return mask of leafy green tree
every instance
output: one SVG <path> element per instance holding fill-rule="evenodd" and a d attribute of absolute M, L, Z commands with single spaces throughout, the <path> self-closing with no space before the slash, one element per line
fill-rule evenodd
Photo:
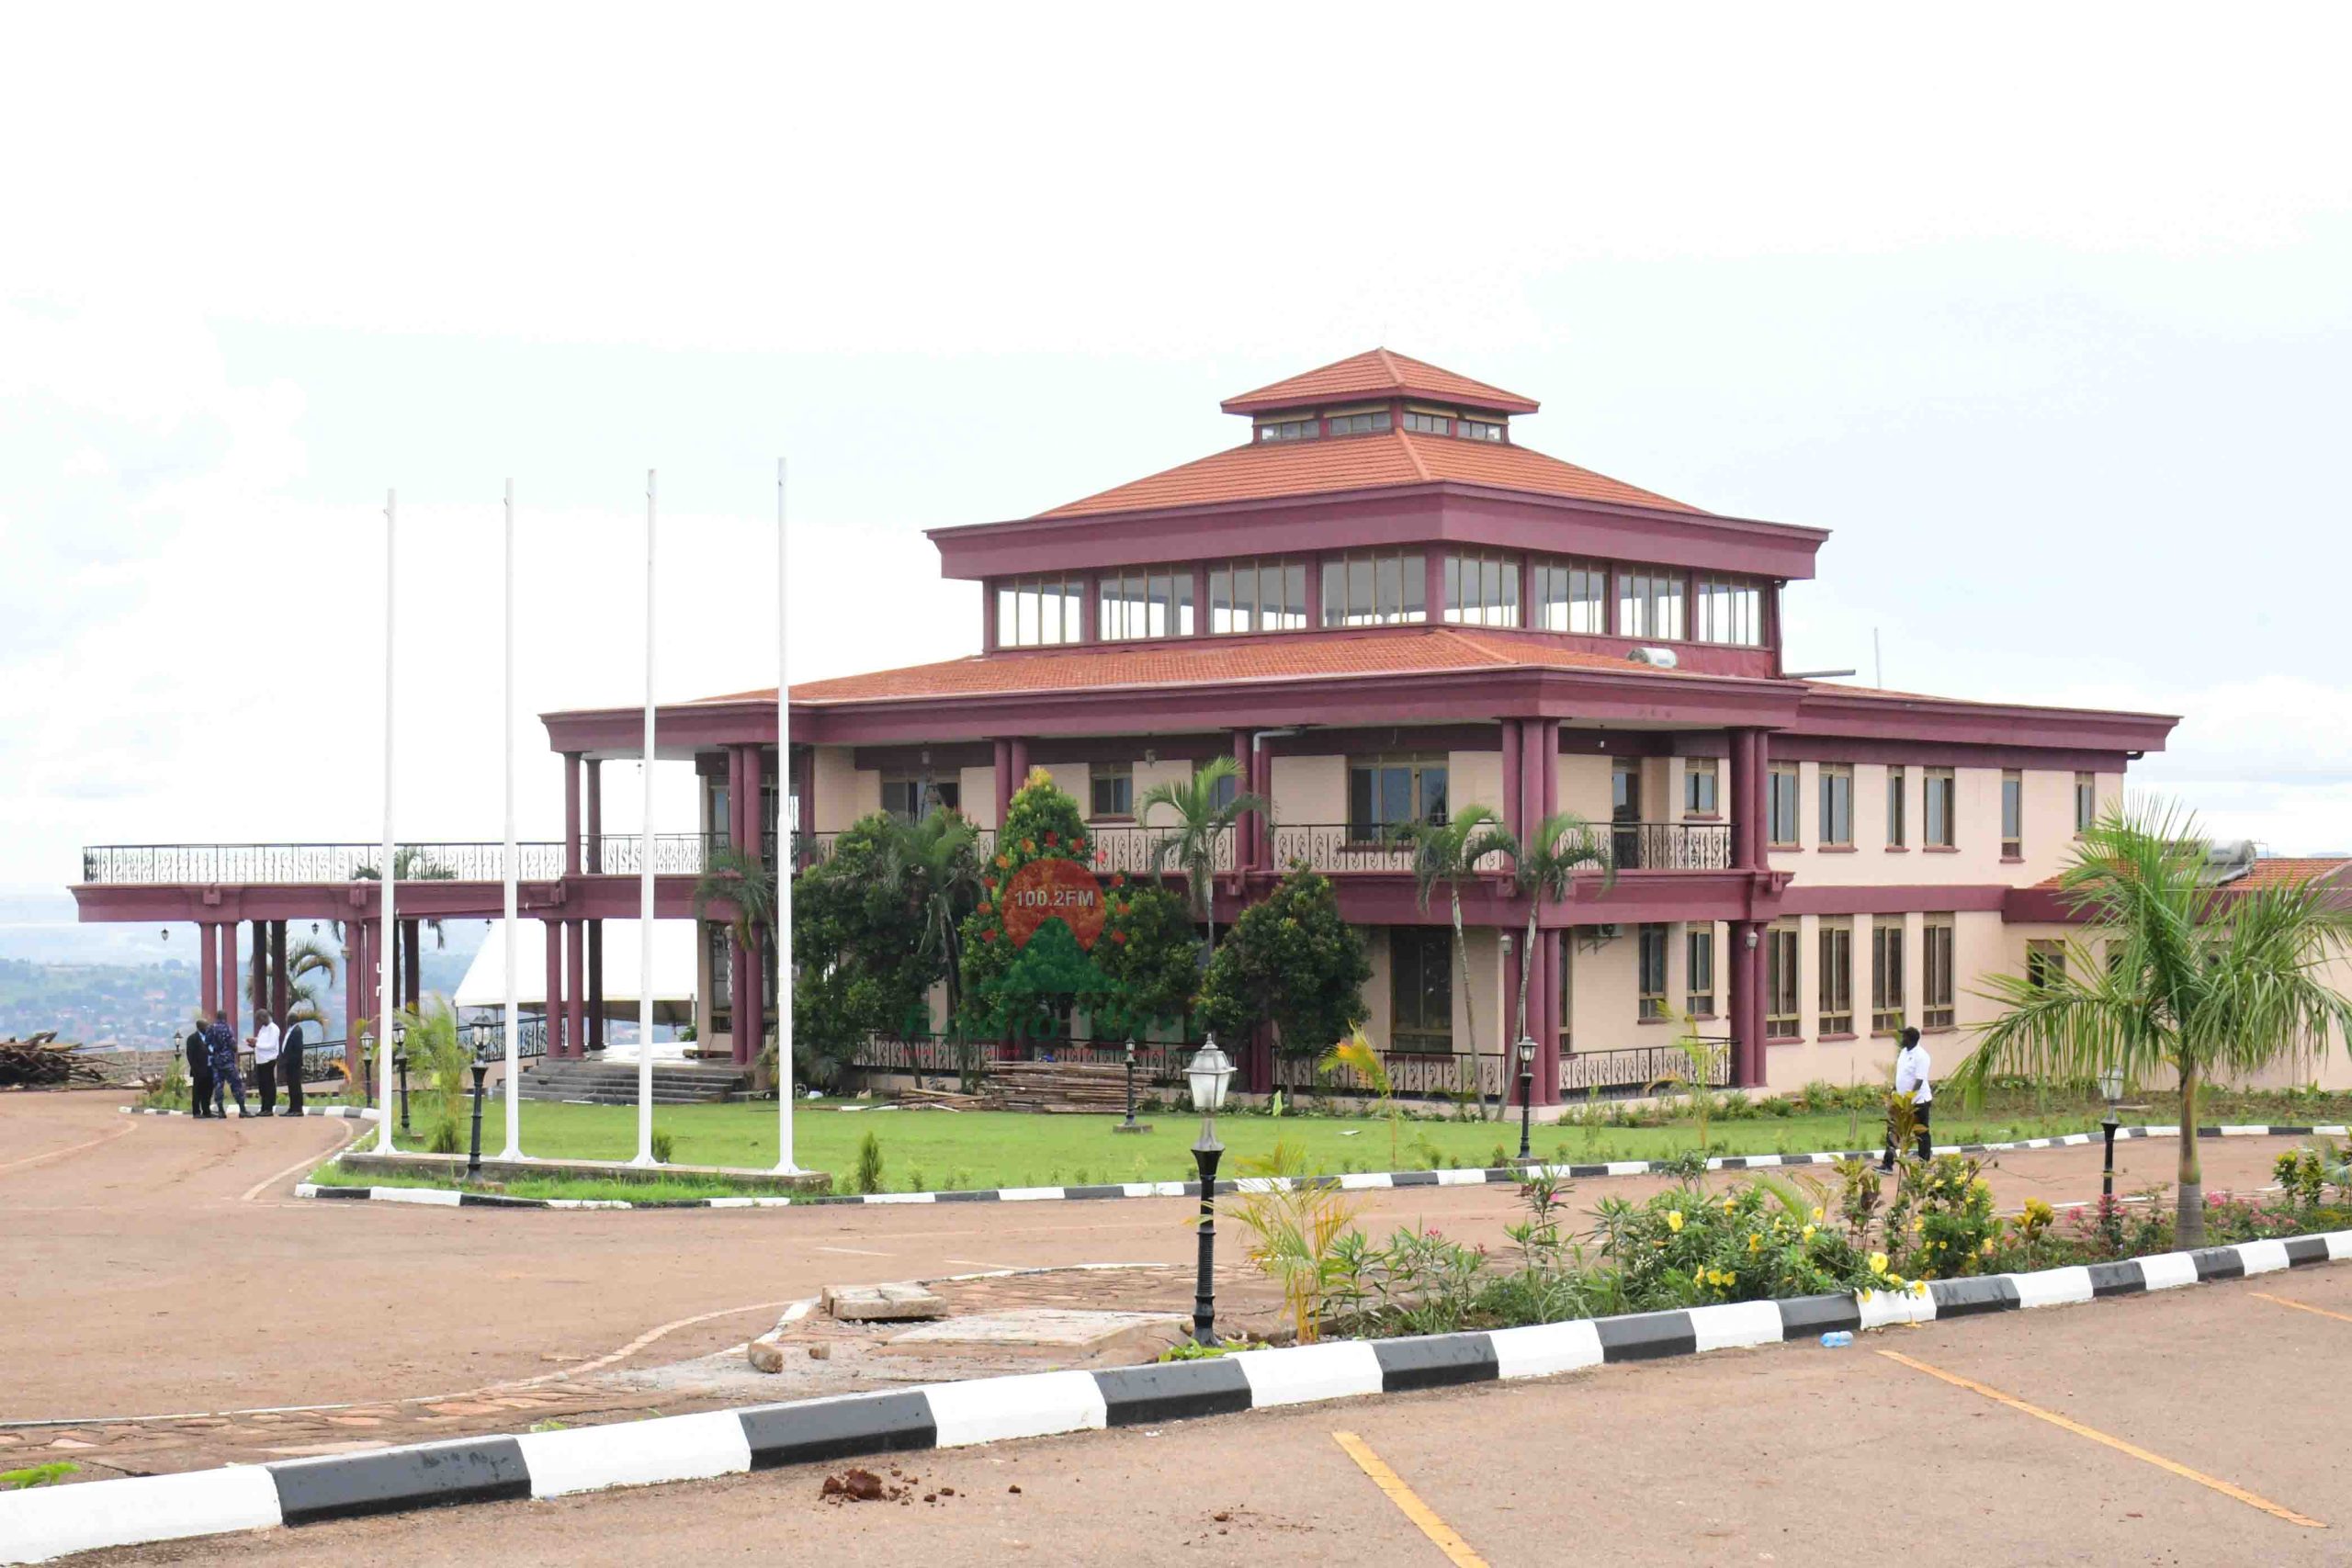
<path fill-rule="evenodd" d="M 1523 1030 L 1528 1013 L 1530 980 L 1542 905 L 1567 897 L 1577 871 L 1596 867 L 1603 874 L 1604 888 L 1613 886 L 1615 867 L 1609 847 L 1588 820 L 1576 814 L 1561 812 L 1543 820 L 1523 844 L 1500 829 L 1496 831 L 1513 863 L 1516 888 L 1528 904 L 1525 935 L 1521 953 L 1518 1009 Z"/>
<path fill-rule="evenodd" d="M 1362 991 L 1372 973 L 1362 938 L 1340 916 L 1330 880 L 1303 866 L 1295 867 L 1264 901 L 1244 909 L 1213 956 L 1202 987 L 1200 1008 L 1204 1023 L 1238 1045 L 1261 1021 L 1272 1021 L 1286 1053 L 1319 1056 L 1353 1032 L 1365 1015 Z"/>
<path fill-rule="evenodd" d="M 1075 800 L 1055 786 L 1048 772 L 1035 768 L 1012 800 L 1004 822 L 995 835 L 994 851 L 982 867 L 981 898 L 961 927 L 962 1016 L 972 1033 L 985 1037 L 1001 1034 L 1011 1021 L 1002 1006 L 1001 983 L 1018 953 L 1005 929 L 1001 897 L 1014 874 L 1032 861 L 1058 858 L 1087 863 L 1087 831 Z"/>
<path fill-rule="evenodd" d="M 884 813 L 865 817 L 837 837 L 832 855 L 796 881 L 792 903 L 795 970 L 792 992 L 796 1071 L 820 1087 L 832 1085 L 854 1047 L 871 1032 L 898 1031 L 923 1009 L 927 989 L 939 974 L 936 959 L 925 957 L 919 913 L 909 905 L 902 881 L 893 877 L 899 824 Z"/>
<path fill-rule="evenodd" d="M 913 823 L 893 818 L 884 844 L 883 873 L 915 915 L 921 931 L 920 953 L 946 981 L 948 1018 L 956 1018 L 961 1007 L 961 936 L 963 921 L 980 901 L 983 879 L 978 829 L 957 811 L 936 807 Z"/>
<path fill-rule="evenodd" d="M 1141 1039 L 1156 1025 L 1174 1025 L 1189 1038 L 1189 1018 L 1198 993 L 1203 944 L 1183 901 L 1166 888 L 1126 884 L 1123 876 L 1114 875 L 1106 891 L 1106 921 L 1093 952 L 1093 962 L 1108 982 L 1108 993 L 1091 1011 L 1096 1034 Z"/>
<path fill-rule="evenodd" d="M 1222 784 L 1239 779 L 1240 768 L 1231 756 L 1219 756 L 1198 767 L 1188 780 L 1163 782 L 1145 793 L 1136 805 L 1136 822 L 1148 827 L 1155 809 L 1164 810 L 1173 818 L 1172 831 L 1153 844 L 1155 870 L 1172 862 L 1183 870 L 1193 914 L 1206 924 L 1208 946 L 1215 948 L 1215 874 L 1217 844 L 1233 831 L 1242 813 L 1255 812 L 1271 821 L 1272 804 L 1260 795 L 1238 791 L 1221 805 L 1217 798 Z"/>
<path fill-rule="evenodd" d="M 712 849 L 692 895 L 696 917 L 707 919 L 713 908 L 724 905 L 729 913 L 729 925 L 737 950 L 748 950 L 755 933 L 772 940 L 777 928 L 778 887 L 773 870 L 749 851 L 732 845 Z"/>
<path fill-rule="evenodd" d="M 2176 1245 L 2192 1249 L 2204 1242 L 2204 1206 L 2197 1129 L 2199 1088 L 2215 1077 L 2248 1075 L 2302 1050 L 2325 1050 L 2332 1032 L 2352 1041 L 2352 1001 L 2320 981 L 2321 968 L 2352 946 L 2352 907 L 2309 881 L 2237 888 L 2207 880 L 2205 846 L 2192 818 L 2169 807 L 2144 803 L 2107 811 L 2084 833 L 2059 883 L 2061 894 L 2105 948 L 2098 953 L 2080 937 L 2065 941 L 2063 964 L 2037 964 L 2025 975 L 1990 975 L 1978 993 L 2004 1006 L 2002 1017 L 1978 1027 L 1979 1046 L 1950 1080 L 1975 1105 L 1994 1075 L 2021 1072 L 2047 1081 L 2079 1082 L 2118 1069 L 2130 1080 L 2168 1070 L 2177 1076 L 2180 1096 Z"/>
<path fill-rule="evenodd" d="M 1474 1070 L 1478 1066 L 1474 986 L 1470 977 L 1460 894 L 1461 886 L 1478 877 L 1477 863 L 1490 853 L 1509 854 L 1518 847 L 1496 810 L 1470 803 L 1442 823 L 1416 821 L 1400 824 L 1389 834 L 1392 841 L 1409 846 L 1413 853 L 1412 868 L 1419 908 L 1426 914 L 1437 888 L 1442 885 L 1448 893 L 1465 1032 Z M 1500 1091 L 1490 1100 L 1479 1071 L 1481 1112 L 1490 1118 L 1500 1114 Z"/>
<path fill-rule="evenodd" d="M 1056 917 L 1043 920 L 993 986 L 999 1018 L 1018 1036 L 1049 1042 L 1065 1033 L 1068 1015 L 1072 1009 L 1094 1010 L 1110 994 L 1111 982 L 1078 942 L 1069 924 Z"/>

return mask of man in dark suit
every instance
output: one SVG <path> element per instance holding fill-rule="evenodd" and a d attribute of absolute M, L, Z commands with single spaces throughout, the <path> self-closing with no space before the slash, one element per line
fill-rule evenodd
<path fill-rule="evenodd" d="M 300 1117 L 304 1113 L 303 1088 L 305 1043 L 303 1027 L 300 1022 L 288 1026 L 281 1051 L 280 1068 L 281 1087 L 285 1089 L 288 1105 L 287 1114 Z"/>
<path fill-rule="evenodd" d="M 188 1069 L 193 1114 L 199 1119 L 212 1115 L 211 1104 L 213 1086 L 209 1064 L 209 1049 L 206 1030 L 200 1026 L 189 1033 L 185 1042 L 184 1048 Z"/>

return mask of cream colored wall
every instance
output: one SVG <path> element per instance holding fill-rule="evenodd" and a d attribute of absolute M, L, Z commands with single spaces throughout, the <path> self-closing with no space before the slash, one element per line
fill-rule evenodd
<path fill-rule="evenodd" d="M 1611 760 L 1604 755 L 1572 751 L 1557 759 L 1557 793 L 1559 810 L 1576 813 L 1589 821 L 1605 823 L 1610 819 L 1611 795 Z M 1576 732 L 1569 732 L 1571 744 Z"/>
<path fill-rule="evenodd" d="M 1342 824 L 1347 820 L 1347 760 L 1338 755 L 1276 756 L 1272 761 L 1272 790 L 1277 823 L 1300 826 Z"/>
<path fill-rule="evenodd" d="M 1470 973 L 1470 992 L 1465 996 L 1458 966 L 1453 977 L 1453 1042 L 1457 1054 L 1470 1050 L 1472 1016 L 1471 998 L 1475 998 L 1477 1050 L 1482 1055 L 1492 1055 L 1502 1049 L 1500 1031 L 1516 998 L 1516 949 L 1513 965 L 1506 972 L 1500 962 L 1499 933 L 1490 929 L 1468 929 L 1464 933 Z M 1392 1048 L 1393 1018 L 1388 927 L 1361 927 L 1373 973 L 1363 992 L 1367 1010 L 1364 1028 L 1376 1047 L 1385 1050 Z"/>
<path fill-rule="evenodd" d="M 1385 1050 L 1390 1046 L 1393 1020 L 1390 954 L 1385 927 L 1357 927 L 1358 933 L 1363 940 L 1371 971 L 1362 994 L 1366 1010 L 1363 1028 L 1376 1048 Z"/>
<path fill-rule="evenodd" d="M 993 765 L 977 767 L 967 767 L 959 771 L 960 811 L 976 826 L 990 829 L 997 826 L 996 777 Z"/>
<path fill-rule="evenodd" d="M 1138 761 L 1133 766 L 1133 797 L 1138 802 L 1151 789 L 1163 783 L 1181 784 L 1189 783 L 1194 772 L 1194 764 L 1189 760 L 1179 759 L 1148 762 Z M 1169 826 L 1175 821 L 1174 814 L 1164 808 L 1153 814 L 1148 825 Z"/>
<path fill-rule="evenodd" d="M 1590 928 L 1570 930 L 1565 942 L 1572 970 L 1570 1003 L 1572 1049 L 1580 1053 L 1622 1049 L 1670 1040 L 1670 1028 L 1638 1023 L 1638 946 L 1634 925 L 1620 925 L 1618 935 L 1594 950 L 1587 950 Z"/>
<path fill-rule="evenodd" d="M 814 753 L 815 832 L 837 832 L 846 829 L 861 817 L 880 809 L 880 775 L 877 771 L 856 769 L 852 750 L 845 747 L 817 747 Z"/>
<path fill-rule="evenodd" d="M 1799 918 L 1799 1040 L 1767 1045 L 1766 1071 L 1769 1089 L 1782 1093 L 1817 1078 L 1838 1083 L 1867 1082 L 1891 1066 L 1894 1046 L 1889 1038 L 1873 1038 L 1870 1031 L 1871 966 L 1871 917 L 1854 916 L 1853 998 L 1855 1039 L 1842 1041 L 1823 1039 L 1819 1028 L 1818 962 L 1821 917 Z M 1971 1027 L 1989 1021 L 1998 1011 L 1995 1004 L 1974 994 L 1984 973 L 2023 962 L 2024 938 L 2014 934 L 2040 928 L 2005 926 L 1998 911 L 1971 911 L 1954 916 L 1954 1029 L 1931 1032 L 1927 1038 L 1939 1079 L 1958 1065 L 1974 1041 Z M 1914 1022 L 1921 1016 L 1924 993 L 1924 915 L 1904 915 L 1905 1018 Z"/>
<path fill-rule="evenodd" d="M 1456 811 L 1471 804 L 1485 805 L 1499 816 L 1503 808 L 1503 782 L 1500 753 L 1496 750 L 1458 750 L 1448 753 L 1450 809 Z"/>
<path fill-rule="evenodd" d="M 2006 863 L 2001 856 L 2000 806 L 2002 769 L 1956 768 L 1956 848 L 1949 852 L 1925 848 L 1924 768 L 1913 764 L 1905 770 L 1907 850 L 1890 850 L 1886 843 L 1886 766 L 1854 763 L 1853 851 L 1824 850 L 1819 847 L 1820 763 L 1799 763 L 1799 849 L 1771 851 L 1771 863 L 1813 885 L 1872 886 L 1938 884 L 2030 886 L 2059 873 L 2075 847 L 2072 771 L 2026 769 L 2022 860 Z M 2102 800 L 2121 795 L 2121 775 L 2101 775 Z"/>

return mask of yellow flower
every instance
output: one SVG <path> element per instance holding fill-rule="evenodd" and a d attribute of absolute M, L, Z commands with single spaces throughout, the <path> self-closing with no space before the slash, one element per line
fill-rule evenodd
<path fill-rule="evenodd" d="M 1857 1291 L 1857 1301 L 1861 1303 L 1868 1303 L 1872 1298 L 1873 1293 L 1868 1287 Z"/>
<path fill-rule="evenodd" d="M 1980 1175 L 1973 1179 L 1972 1185 L 1976 1190 L 1989 1190 L 1989 1182 L 1987 1179 Z"/>
<path fill-rule="evenodd" d="M 1886 1273 L 1889 1260 L 1886 1253 L 1880 1251 L 1870 1254 L 1868 1260 L 1869 1267 L 1874 1274 L 1883 1275 Z"/>
<path fill-rule="evenodd" d="M 1760 1250 L 1761 1241 L 1760 1235 L 1751 1233 L 1748 1239 L 1749 1251 Z"/>
<path fill-rule="evenodd" d="M 1924 1280 L 1913 1282 L 1910 1288 L 1913 1294 L 1918 1297 L 1926 1297 L 1928 1293 L 1928 1287 Z"/>
<path fill-rule="evenodd" d="M 1989 1256 L 1995 1251 L 1995 1239 L 1989 1236 L 1984 1241 L 1981 1250 L 1983 1254 Z"/>
<path fill-rule="evenodd" d="M 1684 1217 L 1680 1211 L 1669 1211 L 1667 1215 L 1667 1221 L 1669 1230 L 1678 1234 L 1683 1228 Z"/>
<path fill-rule="evenodd" d="M 1808 1224 L 1804 1229 L 1802 1234 L 1803 1239 L 1809 1242 L 1815 1236 L 1816 1226 Z"/>
<path fill-rule="evenodd" d="M 1826 1218 L 1825 1209 L 1820 1206 L 1815 1206 L 1812 1212 L 1813 1220 L 1817 1223 L 1822 1221 Z"/>
<path fill-rule="evenodd" d="M 1924 1222 L 1923 1216 L 1913 1216 L 1910 1224 L 1910 1229 L 1915 1235 L 1923 1231 Z"/>

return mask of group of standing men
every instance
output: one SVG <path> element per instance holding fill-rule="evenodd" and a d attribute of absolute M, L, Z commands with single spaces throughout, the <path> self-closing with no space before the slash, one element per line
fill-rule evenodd
<path fill-rule="evenodd" d="M 217 1012 L 212 1021 L 191 1032 L 184 1043 L 191 1082 L 193 1112 L 198 1117 L 225 1118 L 225 1100 L 233 1094 L 240 1118 L 250 1117 L 240 1065 L 240 1046 L 224 1010 Z M 302 1027 L 297 1023 L 282 1034 L 276 1021 L 266 1017 L 247 1043 L 252 1049 L 262 1117 L 275 1116 L 278 1079 L 283 1077 L 288 1115 L 303 1114 Z"/>

